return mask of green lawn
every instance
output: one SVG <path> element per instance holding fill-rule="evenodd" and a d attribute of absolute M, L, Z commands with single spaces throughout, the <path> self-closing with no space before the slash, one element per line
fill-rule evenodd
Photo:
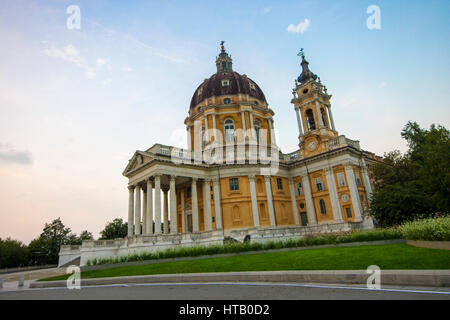
<path fill-rule="evenodd" d="M 156 264 L 122 267 L 82 272 L 82 278 L 95 278 L 160 274 L 187 273 L 217 272 L 250 271 L 308 270 L 350 270 L 365 269 L 371 265 L 377 265 L 382 269 L 450 269 L 450 251 L 446 250 L 428 249 L 415 247 L 404 244 L 392 244 L 390 245 L 382 245 L 330 248 L 266 253 L 185 261 L 160 263 Z M 43 281 L 62 280 L 67 279 L 67 275 L 54 277 L 43 279 Z"/>

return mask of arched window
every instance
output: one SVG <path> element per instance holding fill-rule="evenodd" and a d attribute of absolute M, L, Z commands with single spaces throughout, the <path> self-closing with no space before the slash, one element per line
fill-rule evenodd
<path fill-rule="evenodd" d="M 326 213 L 326 208 L 325 201 L 322 199 L 321 198 L 319 202 L 320 206 L 320 209 L 321 213 L 325 215 Z"/>
<path fill-rule="evenodd" d="M 235 129 L 234 125 L 234 121 L 231 119 L 227 119 L 226 121 L 225 119 L 224 127 L 226 142 L 234 142 Z"/>
<path fill-rule="evenodd" d="M 308 129 L 311 130 L 315 130 L 316 128 L 316 127 L 312 110 L 311 109 L 307 109 L 309 110 L 306 110 L 306 114 Z"/>
<path fill-rule="evenodd" d="M 256 136 L 257 142 L 260 142 L 260 135 L 261 125 L 259 121 L 260 120 L 255 120 L 254 123 L 254 127 L 256 132 Z"/>
<path fill-rule="evenodd" d="M 232 101 L 228 98 L 225 98 L 224 100 L 224 104 L 230 104 L 231 102 Z"/>
<path fill-rule="evenodd" d="M 326 126 L 324 127 L 328 127 L 326 119 L 325 111 L 322 107 L 321 109 L 321 113 L 323 124 Z"/>

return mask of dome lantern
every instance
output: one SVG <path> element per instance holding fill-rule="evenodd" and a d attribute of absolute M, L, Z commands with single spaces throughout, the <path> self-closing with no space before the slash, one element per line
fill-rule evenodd
<path fill-rule="evenodd" d="M 229 56 L 225 49 L 224 45 L 224 41 L 221 41 L 220 46 L 221 44 L 221 51 L 219 55 L 216 59 L 217 73 L 222 72 L 229 72 L 233 71 L 232 68 L 232 61 L 231 56 Z"/>

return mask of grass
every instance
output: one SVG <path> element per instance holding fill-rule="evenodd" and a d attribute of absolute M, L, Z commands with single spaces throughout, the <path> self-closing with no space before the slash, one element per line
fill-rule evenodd
<path fill-rule="evenodd" d="M 99 258 L 87 261 L 87 266 L 94 265 L 113 264 L 160 259 L 182 257 L 192 257 L 225 253 L 235 253 L 253 251 L 260 251 L 285 248 L 291 248 L 320 245 L 382 240 L 402 239 L 401 233 L 395 229 L 373 229 L 375 230 L 354 231 L 336 234 L 313 235 L 281 241 L 271 241 L 264 243 L 255 242 L 245 243 L 235 243 L 223 245 L 216 245 L 172 248 L 155 252 L 145 252 L 113 257 Z"/>
<path fill-rule="evenodd" d="M 415 247 L 402 244 L 392 244 L 388 245 L 381 245 L 329 248 L 266 253 L 217 258 L 213 258 L 185 261 L 171 262 L 134 266 L 120 267 L 82 272 L 82 278 L 96 278 L 143 275 L 187 273 L 258 271 L 307 270 L 358 270 L 365 269 L 371 265 L 377 265 L 382 269 L 450 269 L 450 251 Z M 42 281 L 65 280 L 69 275 L 64 275 L 39 280 Z"/>

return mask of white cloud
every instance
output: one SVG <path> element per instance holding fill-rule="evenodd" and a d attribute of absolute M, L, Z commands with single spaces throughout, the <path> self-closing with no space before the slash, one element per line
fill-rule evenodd
<path fill-rule="evenodd" d="M 127 72 L 132 72 L 133 70 L 131 67 L 125 66 L 121 68 L 122 71 Z"/>
<path fill-rule="evenodd" d="M 287 29 L 288 32 L 299 33 L 303 34 L 305 32 L 309 29 L 310 25 L 310 20 L 306 18 L 304 21 L 299 23 L 298 25 L 290 24 Z"/>
<path fill-rule="evenodd" d="M 268 14 L 272 9 L 272 7 L 265 7 L 261 9 L 261 14 L 264 15 Z"/>
<path fill-rule="evenodd" d="M 63 60 L 74 64 L 78 67 L 85 70 L 85 74 L 88 79 L 94 78 L 96 74 L 93 68 L 89 67 L 85 62 L 84 57 L 80 56 L 78 49 L 72 45 L 67 45 L 61 49 L 55 48 L 57 47 L 46 48 L 43 52 L 45 55 Z"/>
<path fill-rule="evenodd" d="M 96 61 L 96 65 L 99 67 L 100 66 L 102 66 L 106 64 L 106 61 L 104 59 L 100 58 L 99 57 Z"/>

